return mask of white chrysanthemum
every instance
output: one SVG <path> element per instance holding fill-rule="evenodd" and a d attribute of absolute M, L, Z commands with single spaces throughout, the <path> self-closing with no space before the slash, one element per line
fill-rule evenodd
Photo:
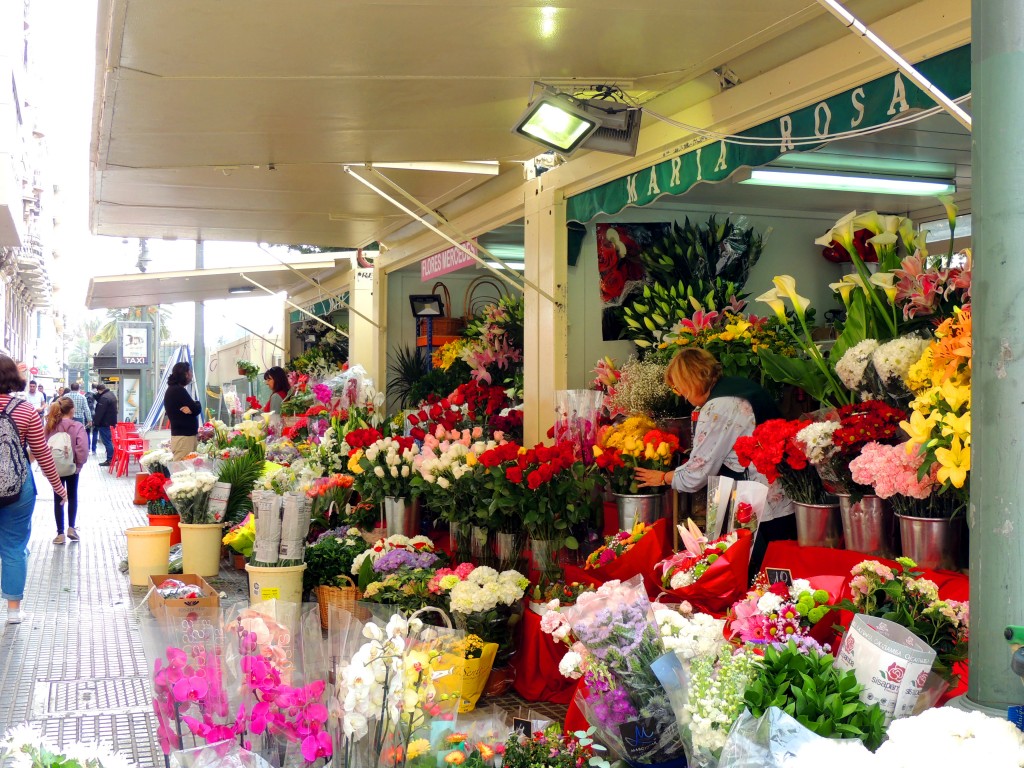
<path fill-rule="evenodd" d="M 894 382 L 900 385 L 906 380 L 910 367 L 919 360 L 931 343 L 929 340 L 909 336 L 895 339 L 879 346 L 871 356 L 872 363 L 880 378 L 884 382 Z"/>
<path fill-rule="evenodd" d="M 835 366 L 836 373 L 847 388 L 856 391 L 864 389 L 864 375 L 866 368 L 879 344 L 875 338 L 864 340 L 847 350 Z"/>
<path fill-rule="evenodd" d="M 794 438 L 803 446 L 808 461 L 815 466 L 823 464 L 831 458 L 836 449 L 833 442 L 833 435 L 840 425 L 838 421 L 825 421 L 812 423 L 798 432 Z"/>

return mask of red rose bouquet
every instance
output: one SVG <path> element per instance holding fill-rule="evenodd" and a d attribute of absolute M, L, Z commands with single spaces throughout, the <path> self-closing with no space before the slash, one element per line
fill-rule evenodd
<path fill-rule="evenodd" d="M 660 575 L 663 587 L 669 594 L 689 603 L 697 611 L 721 616 L 745 594 L 748 582 L 747 575 L 752 542 L 750 530 L 740 529 L 718 539 L 709 542 L 690 519 L 686 526 L 678 526 L 685 549 L 658 563 L 653 570 Z"/>
<path fill-rule="evenodd" d="M 771 483 L 779 480 L 788 498 L 802 504 L 826 504 L 827 493 L 816 470 L 809 462 L 803 446 L 796 438 L 797 434 L 812 423 L 811 421 L 774 419 L 758 424 L 751 435 L 738 438 L 735 443 L 734 450 L 741 465 L 746 467 L 751 465 Z M 737 510 L 737 521 L 739 522 L 739 510 Z"/>

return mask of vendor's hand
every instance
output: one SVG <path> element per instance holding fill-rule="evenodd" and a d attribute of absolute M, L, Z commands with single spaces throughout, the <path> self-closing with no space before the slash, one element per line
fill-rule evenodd
<path fill-rule="evenodd" d="M 667 485 L 666 481 L 667 471 L 653 469 L 637 468 L 635 471 L 635 477 L 639 482 L 639 487 L 658 487 Z"/>
<path fill-rule="evenodd" d="M 181 412 L 187 415 L 191 415 L 192 413 L 191 409 L 187 406 L 184 406 L 180 408 Z"/>

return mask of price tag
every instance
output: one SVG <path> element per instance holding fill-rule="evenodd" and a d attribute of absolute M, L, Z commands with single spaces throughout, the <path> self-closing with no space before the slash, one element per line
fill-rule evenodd
<path fill-rule="evenodd" d="M 793 587 L 793 578 L 790 570 L 782 568 L 766 568 L 765 571 L 769 584 L 782 583 L 789 587 Z"/>
<path fill-rule="evenodd" d="M 278 599 L 280 598 L 280 588 L 275 587 L 273 588 L 263 588 L 261 595 L 263 600 Z"/>
<path fill-rule="evenodd" d="M 518 734 L 528 737 L 531 735 L 532 729 L 532 724 L 529 719 L 517 718 L 513 718 L 513 731 Z"/>

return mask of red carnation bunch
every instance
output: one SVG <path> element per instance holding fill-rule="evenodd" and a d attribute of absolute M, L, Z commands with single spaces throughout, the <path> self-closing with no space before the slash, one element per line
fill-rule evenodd
<path fill-rule="evenodd" d="M 258 399 L 254 396 L 249 396 L 245 399 L 250 409 L 257 410 L 262 410 L 263 406 Z"/>
<path fill-rule="evenodd" d="M 902 441 L 903 437 L 899 423 L 907 418 L 906 412 L 881 401 L 872 400 L 840 407 L 836 413 L 840 425 L 833 434 L 833 442 L 839 453 L 844 455 L 850 460 L 859 456 L 862 448 L 869 442 L 877 442 L 885 444 L 894 444 Z"/>
<path fill-rule="evenodd" d="M 827 502 L 827 493 L 816 470 L 809 463 L 803 444 L 796 439 L 796 434 L 812 423 L 808 420 L 796 420 L 772 419 L 757 425 L 751 435 L 738 438 L 734 445 L 734 450 L 741 465 L 747 467 L 751 465 L 771 483 L 779 479 L 787 496 L 794 501 L 805 504 L 822 504 Z"/>

